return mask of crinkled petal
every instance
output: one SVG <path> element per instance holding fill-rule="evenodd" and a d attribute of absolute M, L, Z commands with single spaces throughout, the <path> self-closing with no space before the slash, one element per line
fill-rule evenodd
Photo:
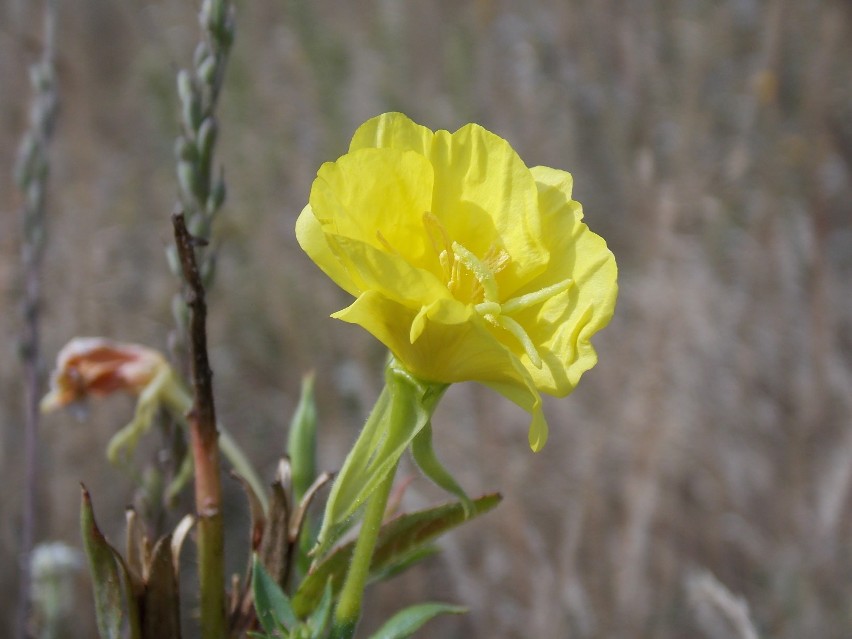
<path fill-rule="evenodd" d="M 335 162 L 326 163 L 320 168 L 310 194 L 310 204 L 325 233 L 356 239 L 385 251 L 402 255 L 413 264 L 424 265 L 439 274 L 438 257 L 423 226 L 423 215 L 432 208 L 433 168 L 424 156 L 410 151 L 387 149 L 363 149 L 343 156 Z"/>
<path fill-rule="evenodd" d="M 527 284 L 519 293 L 540 289 L 568 278 L 573 282 L 566 291 L 552 297 L 542 304 L 519 313 L 515 317 L 527 330 L 534 343 L 538 345 L 545 366 L 537 368 L 522 358 L 540 390 L 562 397 L 571 392 L 584 372 L 594 366 L 598 358 L 590 340 L 595 333 L 607 325 L 613 315 L 617 293 L 617 265 L 603 238 L 590 231 L 582 219 L 580 204 L 570 199 L 571 179 L 568 173 L 543 167 L 536 167 L 532 170 L 538 182 L 543 234 L 549 241 L 551 258 L 547 271 Z"/>
<path fill-rule="evenodd" d="M 435 173 L 435 190 L 433 198 L 433 213 L 441 219 L 452 238 L 480 257 L 494 249 L 504 249 L 512 260 L 501 274 L 501 284 L 511 291 L 522 281 L 539 272 L 546 266 L 548 255 L 542 240 L 538 209 L 536 186 L 529 170 L 517 154 L 505 140 L 475 124 L 468 124 L 452 134 L 445 131 L 436 132 L 430 157 Z"/>
<path fill-rule="evenodd" d="M 399 113 L 388 113 L 372 119 L 357 130 L 349 151 L 371 147 L 412 151 L 426 156 L 434 169 L 434 189 L 431 212 L 441 221 L 451 238 L 479 256 L 484 256 L 491 249 L 504 249 L 511 258 L 511 263 L 501 275 L 501 283 L 510 293 L 524 280 L 540 272 L 547 263 L 547 251 L 541 240 L 536 186 L 529 170 L 507 141 L 475 124 L 468 124 L 452 134 L 443 130 L 433 133 Z"/>

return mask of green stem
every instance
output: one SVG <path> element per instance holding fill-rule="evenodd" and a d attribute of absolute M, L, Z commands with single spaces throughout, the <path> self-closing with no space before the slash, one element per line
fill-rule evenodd
<path fill-rule="evenodd" d="M 381 482 L 369 500 L 366 508 L 361 530 L 353 553 L 352 560 L 337 605 L 331 639 L 348 639 L 352 637 L 360 616 L 364 589 L 366 585 L 373 554 L 383 519 L 394 478 L 396 466 L 393 471 Z"/>
<path fill-rule="evenodd" d="M 224 583 L 225 576 L 224 559 L 224 534 L 218 449 L 215 441 L 209 441 L 202 438 L 198 425 L 192 425 L 191 430 L 193 455 L 195 466 L 195 485 L 197 520 L 196 529 L 197 556 L 200 591 L 199 596 L 201 639 L 225 639 L 227 632 L 226 625 L 226 607 Z"/>
<path fill-rule="evenodd" d="M 366 504 L 362 526 L 338 601 L 330 639 L 350 639 L 354 634 L 361 612 L 363 594 L 368 578 L 373 555 L 400 457 L 418 433 L 427 428 L 432 414 L 447 385 L 426 383 L 415 378 L 392 359 L 386 369 L 386 385 L 358 440 L 346 460 L 327 504 L 326 518 L 332 518 L 332 528 L 339 523 L 336 517 L 347 517 L 366 500 Z"/>
<path fill-rule="evenodd" d="M 221 509 L 207 514 L 199 514 L 196 529 L 197 550 L 200 593 L 199 607 L 201 612 L 200 626 L 202 639 L 225 639 L 227 632 L 225 625 L 225 613 L 226 607 L 225 592 L 222 586 L 225 572 L 224 561 L 224 529 L 222 513 Z"/>

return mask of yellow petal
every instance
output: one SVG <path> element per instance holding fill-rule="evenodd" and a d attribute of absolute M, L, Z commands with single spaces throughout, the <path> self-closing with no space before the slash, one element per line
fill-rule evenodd
<path fill-rule="evenodd" d="M 533 452 L 538 452 L 544 447 L 548 438 L 548 425 L 542 409 L 541 397 L 530 378 L 525 386 L 513 384 L 505 384 L 487 383 L 488 386 L 519 406 L 531 414 L 531 421 L 528 433 L 528 441 Z"/>
<path fill-rule="evenodd" d="M 435 189 L 432 212 L 439 218 L 453 239 L 480 258 L 493 248 L 505 250 L 511 259 L 505 271 L 499 275 L 506 294 L 515 289 L 518 283 L 543 269 L 549 259 L 540 228 L 536 185 L 529 170 L 506 141 L 475 124 L 468 124 L 453 134 L 442 131 L 436 132 L 430 155 L 435 174 Z"/>
<path fill-rule="evenodd" d="M 423 214 L 432 207 L 433 170 L 427 159 L 417 153 L 385 149 L 363 149 L 343 156 L 335 162 L 324 164 L 320 169 L 310 194 L 310 205 L 325 232 L 365 242 L 379 249 L 400 254 L 413 263 L 418 264 L 423 260 L 437 272 L 439 268 L 438 260 L 423 227 Z"/>
<path fill-rule="evenodd" d="M 533 342 L 537 344 L 544 363 L 542 369 L 527 365 L 538 389 L 562 397 L 571 392 L 584 372 L 594 366 L 598 358 L 590 341 L 591 336 L 608 324 L 613 314 L 617 293 L 617 267 L 614 258 L 601 237 L 591 232 L 582 220 L 580 204 L 570 199 L 571 181 L 569 173 L 537 166 L 532 171 L 538 181 L 543 233 L 548 240 L 551 258 L 547 271 L 517 292 L 540 289 L 567 278 L 572 280 L 571 286 L 564 292 L 552 297 L 541 305 L 518 313 L 514 318 L 526 327 Z"/>
<path fill-rule="evenodd" d="M 362 326 L 388 347 L 394 355 L 413 374 L 427 382 L 448 383 L 467 381 L 492 381 L 496 383 L 523 383 L 513 362 L 514 355 L 492 336 L 478 317 L 472 314 L 467 322 L 449 324 L 427 321 L 416 341 L 410 342 L 411 325 L 418 313 L 374 291 L 366 291 L 349 307 L 334 314 L 335 318 Z"/>
<path fill-rule="evenodd" d="M 402 113 L 392 112 L 374 117 L 363 124 L 357 129 L 350 143 L 349 152 L 367 148 L 393 148 L 413 151 L 428 157 L 434 135 L 430 129 L 415 123 Z"/>
<path fill-rule="evenodd" d="M 427 325 L 428 320 L 438 323 L 447 325 L 460 324 L 470 320 L 474 312 L 473 308 L 469 305 L 463 304 L 451 297 L 437 299 L 431 303 L 422 307 L 412 321 L 410 337 L 410 342 L 413 343 L 421 336 Z"/>
<path fill-rule="evenodd" d="M 340 260 L 331 249 L 326 234 L 322 231 L 322 226 L 316 218 L 309 204 L 303 210 L 297 220 L 296 227 L 296 235 L 298 243 L 310 258 L 339 286 L 353 296 L 357 296 L 360 291 L 351 278 Z"/>
<path fill-rule="evenodd" d="M 442 281 L 428 270 L 415 267 L 400 255 L 389 253 L 363 242 L 341 236 L 328 235 L 328 239 L 333 251 L 360 292 L 374 290 L 410 308 L 416 308 L 429 305 L 439 299 L 454 300 Z"/>

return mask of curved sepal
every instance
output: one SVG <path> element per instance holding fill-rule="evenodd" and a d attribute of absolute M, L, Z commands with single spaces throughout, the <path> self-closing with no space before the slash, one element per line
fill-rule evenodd
<path fill-rule="evenodd" d="M 414 437 L 411 447 L 412 455 L 420 470 L 433 482 L 438 486 L 458 498 L 464 507 L 468 516 L 472 514 L 473 506 L 471 500 L 455 479 L 439 460 L 434 450 L 431 423 L 427 423 L 425 427 Z"/>

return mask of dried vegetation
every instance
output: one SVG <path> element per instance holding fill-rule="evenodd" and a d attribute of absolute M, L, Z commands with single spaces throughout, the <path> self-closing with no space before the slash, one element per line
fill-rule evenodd
<path fill-rule="evenodd" d="M 324 468 L 337 466 L 376 393 L 382 350 L 360 331 L 324 318 L 346 301 L 297 249 L 292 230 L 317 166 L 341 153 L 355 125 L 378 112 L 399 108 L 434 129 L 477 121 L 506 137 L 528 162 L 571 169 L 591 227 L 609 239 L 621 267 L 621 296 L 613 325 L 596 339 L 601 360 L 570 399 L 548 402 L 553 437 L 541 454 L 528 452 L 524 415 L 475 386 L 453 388 L 435 423 L 440 452 L 472 494 L 500 488 L 507 497 L 497 513 L 449 539 L 443 555 L 390 588 L 374 587 L 372 598 L 387 612 L 425 594 L 470 604 L 469 615 L 435 622 L 431 637 L 666 638 L 705 636 L 700 587 L 686 588 L 690 576 L 709 569 L 715 589 L 746 609 L 761 637 L 848 637 L 852 631 L 852 293 L 852 9 L 847 1 L 773 0 L 590 2 L 548 0 L 405 3 L 392 0 L 240 2 L 237 39 L 221 105 L 220 159 L 225 165 L 230 194 L 218 230 L 221 247 L 216 285 L 210 296 L 211 348 L 219 414 L 267 471 L 272 468 L 304 369 L 316 368 L 321 405 Z M 54 353 L 71 335 L 104 335 L 165 348 L 174 285 L 163 256 L 176 192 L 172 146 L 177 130 L 174 72 L 189 59 L 198 28 L 192 2 L 114 2 L 63 3 L 58 49 L 62 107 L 53 154 L 48 253 L 45 262 L 44 353 Z M 11 181 L 13 150 L 26 119 L 26 66 L 38 53 L 36 3 L 9 0 L 0 11 L 0 279 L 4 285 L 0 330 L 1 592 L 15 592 L 22 408 L 18 359 L 16 197 Z M 132 484 L 106 465 L 99 451 L 129 415 L 130 404 L 94 405 L 85 424 L 57 415 L 43 424 L 39 537 L 76 541 L 78 480 L 87 481 L 101 512 L 117 514 L 108 531 L 117 537 Z M 408 491 L 412 504 L 435 499 L 438 494 L 419 480 Z M 0 605 L 0 628 L 11 622 L 13 606 Z M 236 486 L 227 497 L 243 517 Z"/>

